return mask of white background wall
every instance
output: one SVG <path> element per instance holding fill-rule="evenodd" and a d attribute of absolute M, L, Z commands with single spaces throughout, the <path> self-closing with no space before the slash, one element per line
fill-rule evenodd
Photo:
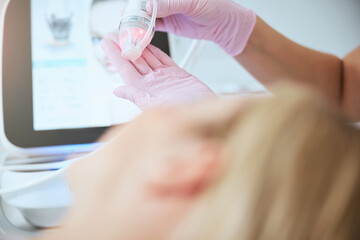
<path fill-rule="evenodd" d="M 3 5 L 5 1 L 6 0 L 0 0 L 0 9 L 2 9 Z"/>
<path fill-rule="evenodd" d="M 322 51 L 334 54 L 340 57 L 344 56 L 350 51 L 360 44 L 360 0 L 235 0 L 245 6 L 253 9 L 261 17 L 273 27 L 291 39 L 306 46 Z M 194 68 L 190 69 L 193 74 L 206 83 L 218 92 L 229 92 L 243 90 L 259 90 L 263 88 L 232 59 L 225 54 L 216 46 L 206 42 L 204 50 Z M 179 61 L 190 42 L 183 39 L 175 39 L 175 51 L 173 52 L 175 59 Z"/>

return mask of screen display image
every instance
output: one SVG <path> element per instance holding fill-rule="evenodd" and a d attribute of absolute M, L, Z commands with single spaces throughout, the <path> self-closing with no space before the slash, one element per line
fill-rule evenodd
<path fill-rule="evenodd" d="M 101 39 L 109 32 L 115 32 L 120 22 L 121 14 L 127 2 L 122 0 L 31 0 L 32 79 L 33 91 L 33 110 L 34 130 L 39 131 L 100 127 L 105 127 L 130 121 L 140 113 L 139 109 L 131 103 L 117 97 L 112 93 L 115 88 L 124 84 L 121 79 L 104 54 L 100 46 Z"/>

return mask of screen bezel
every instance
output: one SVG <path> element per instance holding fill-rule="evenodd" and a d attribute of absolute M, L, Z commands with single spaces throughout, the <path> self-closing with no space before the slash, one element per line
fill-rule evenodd
<path fill-rule="evenodd" d="M 14 145 L 21 148 L 32 148 L 93 143 L 108 129 L 108 127 L 88 128 L 60 130 L 42 131 L 34 131 L 33 104 L 32 72 L 31 37 L 31 0 L 11 0 L 6 11 L 5 16 L 3 37 L 2 76 L 3 119 L 6 138 Z M 168 37 L 167 33 L 156 33 L 152 43 L 170 55 L 170 51 Z"/>

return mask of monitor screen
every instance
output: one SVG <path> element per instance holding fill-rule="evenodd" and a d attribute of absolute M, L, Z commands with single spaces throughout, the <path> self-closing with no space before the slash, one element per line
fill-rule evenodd
<path fill-rule="evenodd" d="M 33 93 L 33 126 L 35 131 L 41 131 L 82 128 L 105 127 L 129 121 L 139 114 L 140 110 L 130 102 L 116 97 L 112 91 L 117 87 L 123 85 L 123 82 L 103 52 L 100 46 L 101 39 L 109 32 L 115 32 L 120 22 L 121 14 L 127 1 L 123 0 L 31 0 L 32 79 Z"/>

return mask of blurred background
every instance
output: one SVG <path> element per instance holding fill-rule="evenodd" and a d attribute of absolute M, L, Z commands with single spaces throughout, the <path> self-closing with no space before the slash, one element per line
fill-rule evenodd
<path fill-rule="evenodd" d="M 343 57 L 350 51 L 360 44 L 360 0 L 254 0 L 234 0 L 244 6 L 252 9 L 269 24 L 277 30 L 289 38 L 305 46 L 321 51 L 333 54 L 339 57 Z M 228 56 L 214 44 L 206 42 L 202 51 L 196 60 L 188 70 L 211 87 L 214 90 L 219 93 L 229 93 L 241 91 L 261 91 L 265 89 L 250 75 L 230 57 Z M 171 37 L 172 49 L 172 53 L 175 60 L 179 63 L 183 56 L 191 41 L 176 37 Z"/>

